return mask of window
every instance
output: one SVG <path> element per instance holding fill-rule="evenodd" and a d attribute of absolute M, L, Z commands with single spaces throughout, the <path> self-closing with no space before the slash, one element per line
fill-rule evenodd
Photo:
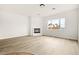
<path fill-rule="evenodd" d="M 65 28 L 65 18 L 61 18 L 60 21 L 60 28 Z"/>
<path fill-rule="evenodd" d="M 65 18 L 60 18 L 56 19 L 48 20 L 48 29 L 64 29 L 65 27 Z"/>

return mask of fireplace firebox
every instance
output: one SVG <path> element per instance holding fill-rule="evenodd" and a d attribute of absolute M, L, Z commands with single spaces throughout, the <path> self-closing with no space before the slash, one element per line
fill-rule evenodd
<path fill-rule="evenodd" d="M 40 33 L 40 28 L 34 28 L 34 33 Z"/>

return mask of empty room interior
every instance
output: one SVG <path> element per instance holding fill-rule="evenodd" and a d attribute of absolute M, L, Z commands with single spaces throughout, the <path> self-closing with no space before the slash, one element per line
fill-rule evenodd
<path fill-rule="evenodd" d="M 78 42 L 79 38 L 79 5 L 77 4 L 0 4 L 0 55 L 78 55 L 79 53 L 79 46 Z"/>

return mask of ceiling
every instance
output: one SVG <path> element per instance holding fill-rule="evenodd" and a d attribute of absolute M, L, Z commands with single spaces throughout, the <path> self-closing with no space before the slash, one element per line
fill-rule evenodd
<path fill-rule="evenodd" d="M 8 5 L 3 4 L 1 5 L 0 6 L 0 10 L 3 11 L 13 13 L 18 13 L 24 15 L 33 16 L 33 15 L 46 16 L 52 15 L 58 13 L 62 12 L 73 9 L 78 8 L 77 6 L 79 5 L 75 4 L 45 4 L 45 7 L 40 7 L 40 4 L 6 4 Z M 51 9 L 54 8 L 55 8 L 55 10 Z"/>

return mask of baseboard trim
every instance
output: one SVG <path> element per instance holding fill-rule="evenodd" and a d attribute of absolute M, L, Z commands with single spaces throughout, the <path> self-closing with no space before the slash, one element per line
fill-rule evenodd
<path fill-rule="evenodd" d="M 21 36 L 16 36 L 8 37 L 0 38 L 0 40 L 8 39 L 15 38 L 27 36 L 31 36 L 29 35 L 19 35 Z"/>
<path fill-rule="evenodd" d="M 62 37 L 52 36 L 44 35 L 42 36 L 53 37 L 63 39 L 74 40 L 79 41 L 76 39 L 66 38 Z"/>

